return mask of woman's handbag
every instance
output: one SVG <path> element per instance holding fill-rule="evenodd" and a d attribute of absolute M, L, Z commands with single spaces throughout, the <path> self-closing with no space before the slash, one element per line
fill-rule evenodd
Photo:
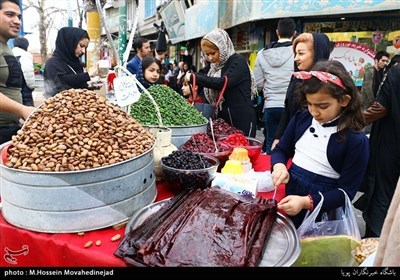
<path fill-rule="evenodd" d="M 297 233 L 301 243 L 302 249 L 301 253 L 296 263 L 297 266 L 353 266 L 358 265 L 354 259 L 352 251 L 358 246 L 361 239 L 357 221 L 355 217 L 351 201 L 345 191 L 340 189 L 344 193 L 345 199 L 345 203 L 344 207 L 340 207 L 331 211 L 320 214 L 324 198 L 321 192 L 321 200 L 312 213 L 308 211 L 301 225 L 297 230 Z M 321 216 L 321 220 L 317 220 L 317 216 Z"/>

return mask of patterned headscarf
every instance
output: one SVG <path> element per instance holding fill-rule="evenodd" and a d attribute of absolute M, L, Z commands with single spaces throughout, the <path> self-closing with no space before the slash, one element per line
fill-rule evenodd
<path fill-rule="evenodd" d="M 218 64 L 214 63 L 210 63 L 210 69 L 207 74 L 207 76 L 214 77 L 221 77 L 221 70 L 224 66 L 227 61 L 235 52 L 233 44 L 228 34 L 224 29 L 216 28 L 202 38 L 211 42 L 216 45 L 219 50 L 219 54 L 220 56 Z M 204 93 L 206 97 L 210 104 L 215 105 L 219 93 L 218 90 L 208 88 L 204 88 Z M 220 105 L 224 100 L 222 97 Z"/>
<path fill-rule="evenodd" d="M 207 74 L 208 76 L 213 77 L 221 77 L 221 70 L 224 66 L 227 61 L 235 52 L 233 44 L 228 34 L 224 29 L 216 28 L 203 37 L 203 39 L 206 39 L 216 45 L 219 50 L 220 57 L 218 64 L 212 63 L 210 65 L 210 69 Z M 206 97 L 210 104 L 215 105 L 220 91 L 214 89 L 208 88 L 204 88 L 204 93 Z M 251 84 L 252 100 L 257 94 L 257 89 L 253 73 L 249 65 L 249 69 L 251 78 Z M 225 98 L 221 98 L 220 105 L 221 106 Z"/>

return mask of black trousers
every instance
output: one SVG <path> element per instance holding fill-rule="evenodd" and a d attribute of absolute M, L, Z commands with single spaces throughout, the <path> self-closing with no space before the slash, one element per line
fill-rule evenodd
<path fill-rule="evenodd" d="M 373 231 L 372 230 L 368 225 L 367 223 L 366 226 L 365 235 L 361 238 L 368 238 L 379 237 L 379 235 L 378 235 Z"/>

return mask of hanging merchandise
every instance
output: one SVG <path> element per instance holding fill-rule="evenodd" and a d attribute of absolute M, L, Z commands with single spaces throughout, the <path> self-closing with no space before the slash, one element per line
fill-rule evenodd
<path fill-rule="evenodd" d="M 156 51 L 159 52 L 165 52 L 167 49 L 167 43 L 166 39 L 164 22 L 161 22 L 161 26 L 158 26 L 158 25 L 154 23 L 154 25 L 158 30 L 158 35 L 156 43 Z"/>
<path fill-rule="evenodd" d="M 399 49 L 400 47 L 400 35 L 398 36 L 396 36 L 393 40 L 393 46 L 397 49 Z"/>
<path fill-rule="evenodd" d="M 382 41 L 383 37 L 383 33 L 380 31 L 374 31 L 372 34 L 372 41 L 374 44 L 378 44 Z"/>

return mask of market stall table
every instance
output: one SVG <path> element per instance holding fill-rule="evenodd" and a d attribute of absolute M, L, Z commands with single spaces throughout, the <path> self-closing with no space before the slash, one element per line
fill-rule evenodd
<path fill-rule="evenodd" d="M 111 227 L 104 229 L 86 232 L 82 235 L 67 233 L 63 234 L 59 233 L 40 233 L 22 229 L 14 226 L 6 222 L 1 214 L 0 217 L 0 249 L 2 253 L 0 260 L 1 267 L 65 267 L 121 267 L 126 266 L 125 261 L 113 255 L 125 233 L 125 226 L 118 229 Z M 156 186 L 158 192 L 156 202 L 170 197 L 174 195 L 169 189 L 165 182 L 157 182 Z M 263 171 L 270 170 L 270 159 L 268 155 L 261 155 L 252 167 L 257 171 Z M 284 187 L 280 187 L 277 192 L 276 199 L 278 201 L 284 197 Z M 273 192 L 258 194 L 264 198 L 272 198 Z M 111 239 L 118 234 L 122 237 L 119 240 L 113 241 Z M 85 244 L 92 240 L 92 246 L 85 248 Z M 98 246 L 95 244 L 98 240 L 102 243 Z"/>

